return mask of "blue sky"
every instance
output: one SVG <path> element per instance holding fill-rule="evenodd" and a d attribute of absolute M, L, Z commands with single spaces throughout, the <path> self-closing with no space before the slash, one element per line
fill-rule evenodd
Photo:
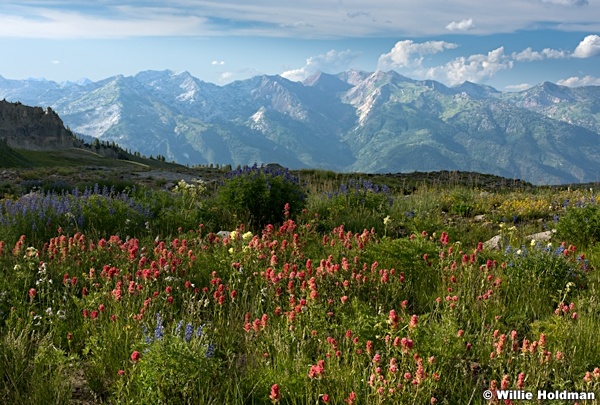
<path fill-rule="evenodd" d="M 505 0 L 501 2 L 474 0 L 317 0 L 289 1 L 285 0 L 233 1 L 173 0 L 167 1 L 134 0 L 124 1 L 100 0 L 3 0 L 0 4 L 0 75 L 9 79 L 42 78 L 56 81 L 77 80 L 84 77 L 95 81 L 118 74 L 131 75 L 144 70 L 160 70 L 187 71 L 204 81 L 221 84 L 261 74 L 279 74 L 292 80 L 301 80 L 318 71 L 336 73 L 349 69 L 370 71 L 393 69 L 411 78 L 437 80 L 447 85 L 455 85 L 467 80 L 493 86 L 503 91 L 524 89 L 544 81 L 550 81 L 571 86 L 600 85 L 600 0 Z"/>

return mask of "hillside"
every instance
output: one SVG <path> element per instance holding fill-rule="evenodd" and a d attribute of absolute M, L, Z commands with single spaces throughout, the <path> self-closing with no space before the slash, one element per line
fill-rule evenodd
<path fill-rule="evenodd" d="M 66 128 L 58 115 L 50 108 L 33 107 L 17 103 L 2 101 L 0 105 L 0 168 L 14 170 L 3 170 L 0 174 L 0 197 L 5 194 L 18 194 L 34 186 L 51 188 L 68 189 L 77 185 L 97 182 L 115 184 L 120 182 L 126 184 L 146 183 L 152 185 L 176 182 L 182 179 L 190 180 L 195 175 L 187 168 L 178 164 L 166 162 L 162 157 L 147 158 L 138 153 L 129 153 L 116 144 L 98 141 L 88 144 L 77 138 Z"/>

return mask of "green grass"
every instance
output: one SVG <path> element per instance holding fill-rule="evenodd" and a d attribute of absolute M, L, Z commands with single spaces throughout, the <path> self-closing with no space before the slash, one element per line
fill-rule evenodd
<path fill-rule="evenodd" d="M 25 157 L 37 167 L 77 167 L 90 165 L 110 167 L 132 167 L 133 163 L 107 158 L 86 150 L 74 148 L 69 149 L 45 151 L 19 150 L 19 153 Z"/>
<path fill-rule="evenodd" d="M 33 165 L 39 167 L 70 167 L 91 166 L 114 167 L 119 167 L 135 169 L 164 168 L 173 169 L 182 168 L 181 165 L 149 159 L 127 154 L 122 155 L 128 159 L 117 159 L 106 157 L 89 150 L 76 148 L 69 148 L 69 149 L 46 151 L 18 150 L 18 153 Z"/>
<path fill-rule="evenodd" d="M 34 166 L 34 163 L 30 162 L 26 157 L 7 146 L 7 144 L 2 140 L 0 140 L 0 168 L 26 167 L 30 167 Z"/>

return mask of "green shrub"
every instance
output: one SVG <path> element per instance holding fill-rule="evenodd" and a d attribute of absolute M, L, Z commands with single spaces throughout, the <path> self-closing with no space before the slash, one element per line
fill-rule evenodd
<path fill-rule="evenodd" d="M 310 204 L 310 210 L 315 212 L 319 221 L 318 231 L 326 231 L 343 223 L 346 230 L 354 232 L 361 232 L 365 229 L 374 229 L 378 232 L 384 232 L 383 218 L 389 214 L 394 200 L 387 186 L 374 184 L 370 181 L 360 178 L 356 180 L 351 178 L 347 183 L 342 183 L 334 193 L 323 193 L 313 198 Z"/>
<path fill-rule="evenodd" d="M 241 223 L 249 223 L 252 228 L 261 228 L 268 224 L 280 223 L 285 219 L 284 206 L 289 203 L 289 214 L 293 217 L 301 211 L 305 204 L 306 194 L 297 177 L 291 175 L 287 169 L 272 169 L 268 167 L 248 166 L 232 172 L 224 182 L 218 193 L 218 202 L 221 208 L 230 211 L 233 216 L 234 223 L 228 225 L 235 226 Z"/>
<path fill-rule="evenodd" d="M 582 247 L 589 246 L 600 240 L 600 206 L 594 205 L 585 205 L 583 206 L 573 206 L 567 208 L 566 214 L 561 217 L 557 225 L 557 235 L 561 240 L 565 240 L 576 245 Z"/>
<path fill-rule="evenodd" d="M 589 272 L 593 269 L 586 260 L 575 254 L 573 247 L 567 248 L 561 246 L 554 248 L 549 245 L 545 247 L 536 243 L 535 247 L 523 246 L 518 250 L 507 246 L 505 257 L 507 261 L 504 271 L 507 277 L 507 281 L 503 286 L 505 290 L 505 306 L 508 314 L 507 318 L 516 323 L 522 322 L 526 324 L 538 319 L 547 313 L 551 313 L 560 300 L 572 299 L 576 296 L 577 292 L 588 287 Z"/>
<path fill-rule="evenodd" d="M 215 356 L 214 347 L 209 341 L 204 326 L 195 327 L 191 324 L 180 321 L 173 331 L 165 333 L 165 328 L 161 315 L 156 313 L 157 320 L 152 336 L 145 330 L 145 342 L 139 352 L 140 359 L 136 361 L 131 372 L 137 377 L 132 388 L 138 391 L 139 398 L 145 403 L 160 404 L 171 404 L 210 403 L 215 397 L 218 390 L 210 387 L 218 383 L 219 361 Z"/>

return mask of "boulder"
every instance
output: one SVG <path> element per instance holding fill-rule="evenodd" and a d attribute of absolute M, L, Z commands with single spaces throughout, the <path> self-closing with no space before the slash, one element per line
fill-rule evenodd
<path fill-rule="evenodd" d="M 501 248 L 502 236 L 500 235 L 496 235 L 487 241 L 483 243 L 483 248 L 489 250 L 498 250 Z"/>
<path fill-rule="evenodd" d="M 231 234 L 231 232 L 222 230 L 218 232 L 217 231 L 217 236 L 221 237 L 222 238 L 229 238 Z"/>
<path fill-rule="evenodd" d="M 482 214 L 474 216 L 473 220 L 476 222 L 483 222 L 485 219 L 485 214 Z"/>
<path fill-rule="evenodd" d="M 525 240 L 534 240 L 538 242 L 546 242 L 550 240 L 552 236 L 552 231 L 543 231 L 545 232 L 541 232 L 525 236 Z"/>

